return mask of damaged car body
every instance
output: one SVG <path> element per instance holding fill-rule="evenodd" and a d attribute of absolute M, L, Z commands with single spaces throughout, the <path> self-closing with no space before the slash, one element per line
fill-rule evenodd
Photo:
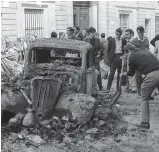
<path fill-rule="evenodd" d="M 51 116 L 53 111 L 59 113 L 66 111 L 60 106 L 60 101 L 62 101 L 72 94 L 83 94 L 83 96 L 91 96 L 97 93 L 97 72 L 94 65 L 93 60 L 93 49 L 91 45 L 85 42 L 74 40 L 62 39 L 47 38 L 43 39 L 40 39 L 33 42 L 28 45 L 27 51 L 25 56 L 24 73 L 23 75 L 25 80 L 29 81 L 29 96 L 36 110 L 36 114 L 39 119 L 42 119 Z M 63 115 L 68 115 L 67 113 Z"/>

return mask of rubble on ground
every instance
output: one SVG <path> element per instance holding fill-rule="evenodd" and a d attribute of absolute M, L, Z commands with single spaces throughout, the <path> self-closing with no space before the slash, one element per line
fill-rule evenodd
<path fill-rule="evenodd" d="M 2 147 L 2 151 L 9 148 L 14 149 L 16 147 L 17 150 L 20 143 L 24 150 L 26 151 L 24 152 L 28 151 L 26 150 L 32 148 L 33 151 L 40 147 L 39 146 L 48 144 L 49 143 L 53 143 L 58 142 L 55 147 L 57 146 L 57 147 L 61 144 L 66 148 L 65 151 L 70 149 L 74 149 L 76 151 L 77 147 L 81 145 L 83 140 L 84 143 L 91 142 L 92 142 L 98 139 L 102 139 L 102 137 L 104 137 L 115 134 L 113 135 L 115 136 L 119 130 L 117 130 L 117 125 L 119 122 L 120 116 L 119 118 L 118 113 L 115 117 L 115 114 L 113 112 L 109 110 L 103 111 L 106 107 L 107 110 L 108 108 L 106 100 L 105 102 L 101 101 L 102 102 L 98 102 L 98 104 L 93 115 L 89 121 L 84 120 L 88 123 L 81 125 L 76 121 L 72 121 L 68 119 L 65 117 L 60 118 L 53 116 L 52 118 L 45 120 L 40 121 L 34 128 L 26 128 L 22 127 L 22 131 L 17 133 L 11 133 L 6 137 L 2 136 L 2 140 L 7 140 L 6 142 L 4 141 Z M 12 142 L 13 144 L 8 147 L 8 143 L 9 143 Z M 17 117 L 23 116 L 19 114 L 15 117 L 19 118 Z M 78 117 L 79 121 L 82 117 Z M 98 145 L 94 148 L 98 149 Z M 106 115 L 104 118 L 104 113 L 104 111 Z M 78 112 L 78 109 L 75 110 Z M 89 144 L 89 148 L 91 147 Z M 103 109 L 100 108 L 103 107 Z M 12 146 L 14 145 L 14 148 Z"/>

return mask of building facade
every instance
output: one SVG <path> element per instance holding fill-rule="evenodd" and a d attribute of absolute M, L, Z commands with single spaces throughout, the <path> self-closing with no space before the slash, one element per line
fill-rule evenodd
<path fill-rule="evenodd" d="M 12 40 L 16 39 L 17 35 L 23 36 L 28 33 L 37 33 L 39 37 L 50 37 L 50 33 L 53 31 L 61 32 L 66 32 L 66 28 L 70 26 L 78 26 L 82 29 L 92 26 L 96 28 L 99 34 L 104 33 L 108 36 L 114 36 L 114 32 L 116 28 L 120 27 L 124 30 L 131 27 L 135 32 L 137 26 L 141 26 L 145 27 L 145 34 L 151 39 L 157 34 L 159 34 L 159 2 L 155 1 L 121 1 L 44 1 L 40 2 L 32 1 L 28 1 L 7 2 L 3 1 L 1 5 L 1 15 L 2 35 L 6 35 Z"/>

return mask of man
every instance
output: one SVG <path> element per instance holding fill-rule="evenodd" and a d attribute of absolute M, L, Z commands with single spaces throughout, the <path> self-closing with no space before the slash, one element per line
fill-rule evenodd
<path fill-rule="evenodd" d="M 107 89 L 106 92 L 109 93 L 110 91 L 111 86 L 113 81 L 116 69 L 117 69 L 117 83 L 116 88 L 117 90 L 120 89 L 119 86 L 119 82 L 120 76 L 122 65 L 122 61 L 121 57 L 122 57 L 124 53 L 123 46 L 124 48 L 124 44 L 125 46 L 127 42 L 126 40 L 121 38 L 122 32 L 123 31 L 119 28 L 117 28 L 115 32 L 116 36 L 116 37 L 111 39 L 108 43 L 108 58 L 110 65 L 110 73 L 108 79 Z"/>
<path fill-rule="evenodd" d="M 136 92 L 136 88 L 134 84 L 135 77 L 129 78 L 127 75 L 126 80 L 126 90 L 124 91 L 129 92 Z M 133 30 L 131 29 L 127 29 L 125 32 L 125 38 L 127 42 L 129 42 L 133 40 L 134 34 Z M 126 58 L 125 56 L 126 63 L 125 61 L 126 65 L 126 72 L 128 69 L 128 62 L 130 55 L 130 51 L 128 50 L 127 54 L 126 52 Z"/>
<path fill-rule="evenodd" d="M 159 34 L 154 37 L 156 38 L 154 38 L 150 41 L 151 45 L 153 45 L 155 48 L 155 43 L 158 39 L 159 41 Z"/>
<path fill-rule="evenodd" d="M 95 64 L 97 71 L 98 69 L 99 74 L 97 80 L 98 86 L 100 91 L 101 90 L 103 89 L 101 76 L 99 62 L 100 62 L 101 52 L 100 43 L 99 38 L 95 37 L 95 35 L 96 29 L 92 27 L 90 27 L 88 31 L 89 33 L 90 34 L 86 37 L 85 37 L 83 41 L 90 43 L 94 49 L 93 53 L 93 57 Z"/>
<path fill-rule="evenodd" d="M 84 28 L 82 32 L 82 36 L 83 40 L 87 35 L 88 37 L 88 29 L 86 28 L 85 29 Z"/>
<path fill-rule="evenodd" d="M 109 67 L 110 65 L 108 58 L 108 44 L 109 40 L 113 39 L 112 38 L 110 35 L 107 39 L 106 44 L 105 42 L 102 46 L 103 54 L 104 63 Z M 105 80 L 108 76 L 109 70 L 111 69 L 108 69 L 108 70 L 105 76 L 104 75 Z"/>
<path fill-rule="evenodd" d="M 139 26 L 138 28 L 137 26 L 136 32 L 137 30 L 138 37 L 135 38 L 130 42 L 138 48 L 148 48 L 149 50 L 149 42 L 148 38 L 144 36 L 145 29 L 141 26 Z"/>
<path fill-rule="evenodd" d="M 51 38 L 57 38 L 57 33 L 56 32 L 52 32 L 51 34 Z"/>
<path fill-rule="evenodd" d="M 154 52 L 158 58 L 159 60 L 159 34 L 154 37 L 156 38 L 154 38 L 150 41 L 151 45 L 152 45 L 156 48 L 154 48 Z"/>
<path fill-rule="evenodd" d="M 96 32 L 95 35 L 95 37 L 99 38 L 99 33 Z"/>
<path fill-rule="evenodd" d="M 24 59 L 24 51 L 23 53 L 24 49 L 23 51 L 22 39 L 20 35 L 18 35 L 17 40 L 17 42 L 15 42 L 15 46 L 17 49 L 19 53 L 19 61 L 23 61 Z"/>
<path fill-rule="evenodd" d="M 72 27 L 68 27 L 67 29 L 67 33 L 68 39 L 75 39 L 74 30 Z"/>
<path fill-rule="evenodd" d="M 153 91 L 156 87 L 159 89 L 159 61 L 152 52 L 150 52 L 148 48 L 143 48 L 143 47 L 139 49 L 134 45 L 133 46 L 130 42 L 126 45 L 126 49 L 131 50 L 131 55 L 129 59 L 129 71 L 125 73 L 121 74 L 121 76 L 124 75 L 132 76 L 134 75 L 136 70 L 138 70 L 140 73 L 145 75 L 145 76 L 141 89 L 142 107 L 141 105 L 142 113 L 142 121 L 140 125 L 138 126 L 140 127 L 149 129 L 150 128 L 149 119 L 149 99 Z"/>
<path fill-rule="evenodd" d="M 63 32 L 59 32 L 59 38 L 64 38 L 65 37 L 65 33 Z"/>
<path fill-rule="evenodd" d="M 76 27 L 74 32 L 75 36 L 75 39 L 78 40 L 82 41 L 83 39 L 81 31 L 80 33 L 80 28 L 78 27 Z"/>
<path fill-rule="evenodd" d="M 137 30 L 138 37 L 135 38 L 130 42 L 138 48 L 148 48 L 145 50 L 149 49 L 149 42 L 148 38 L 144 36 L 144 32 L 145 32 L 144 28 L 142 26 L 138 26 L 140 27 L 137 27 L 136 32 Z M 136 80 L 136 85 L 137 89 L 138 97 L 141 97 L 141 85 L 142 81 L 143 77 L 142 79 L 142 74 L 138 71 L 137 70 L 135 74 Z"/>
<path fill-rule="evenodd" d="M 108 41 L 105 39 L 105 33 L 103 33 L 101 35 L 100 42 L 101 48 L 104 46 L 102 45 Z"/>

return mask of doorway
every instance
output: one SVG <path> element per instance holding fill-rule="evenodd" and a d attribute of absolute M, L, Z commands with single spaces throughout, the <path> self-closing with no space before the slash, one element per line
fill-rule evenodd
<path fill-rule="evenodd" d="M 81 31 L 86 28 L 89 28 L 89 10 L 90 2 L 88 1 L 77 1 L 73 2 L 73 22 L 74 26 L 79 27 L 80 27 Z"/>

